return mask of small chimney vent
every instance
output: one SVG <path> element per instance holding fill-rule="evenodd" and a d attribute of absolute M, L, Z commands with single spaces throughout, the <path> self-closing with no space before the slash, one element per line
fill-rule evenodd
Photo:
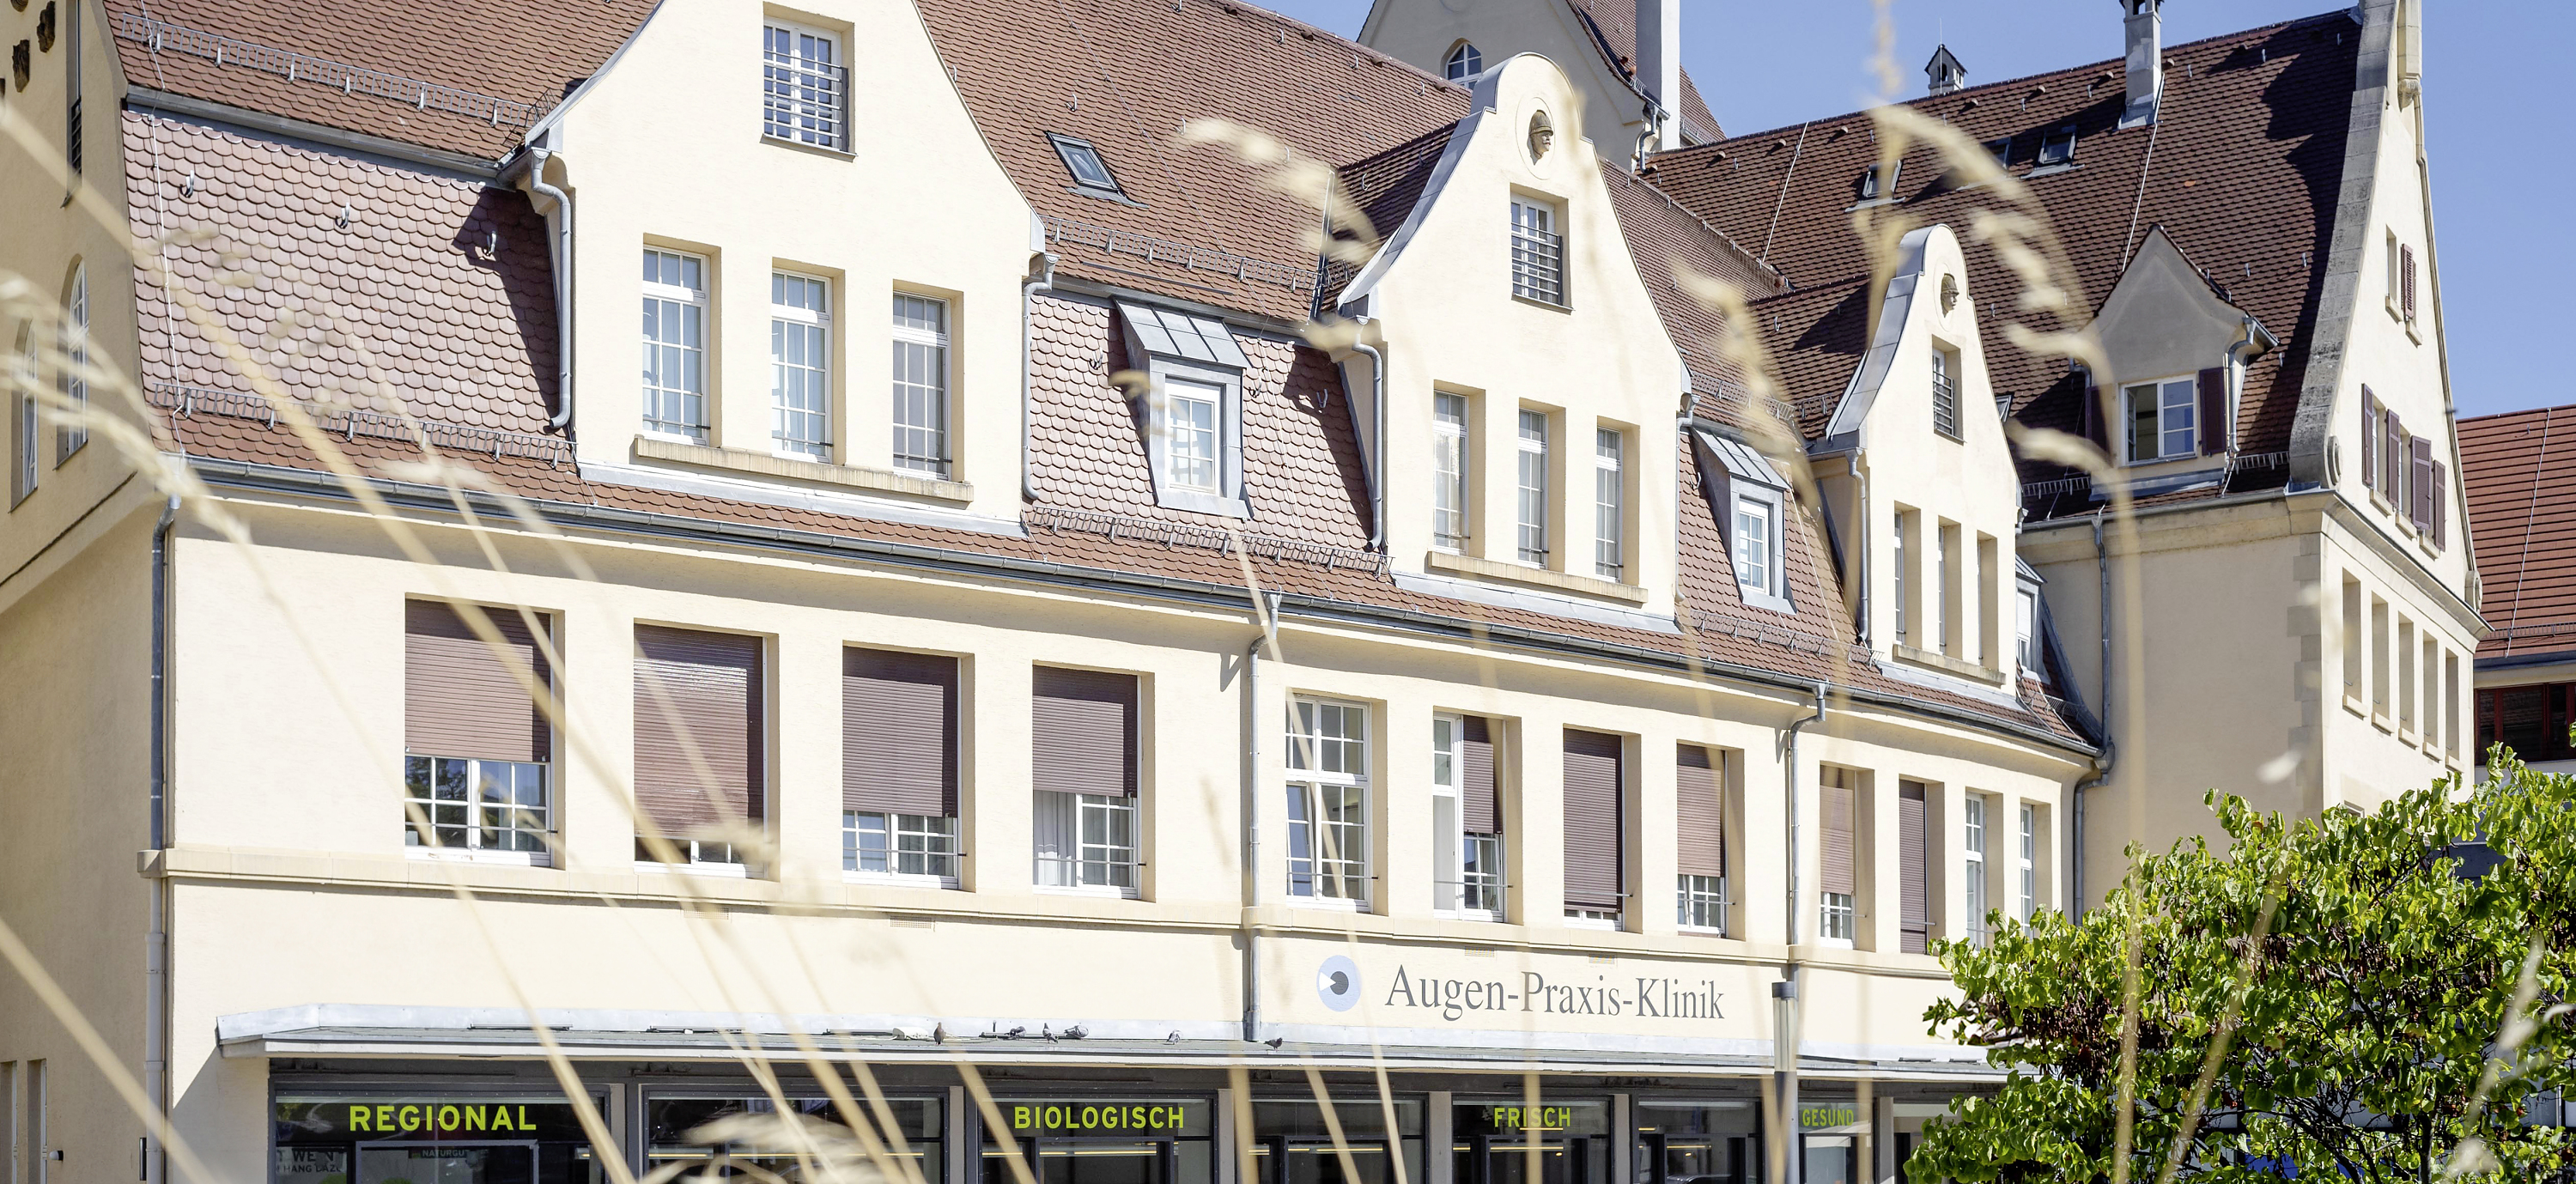
<path fill-rule="evenodd" d="M 2142 126 L 2154 122 L 2161 94 L 2165 65 L 2161 49 L 2161 0 L 2120 0 L 2124 10 L 2126 94 L 2127 101 L 2119 126 L 2124 129 Z"/>
<path fill-rule="evenodd" d="M 1928 81 L 1928 94 L 1935 96 L 1947 95 L 1964 88 L 1967 71 L 1962 64 L 1943 43 L 1936 48 L 1935 53 L 1924 68 Z"/>

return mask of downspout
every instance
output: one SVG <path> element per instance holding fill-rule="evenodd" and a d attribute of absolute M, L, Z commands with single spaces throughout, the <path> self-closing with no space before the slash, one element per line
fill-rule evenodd
<path fill-rule="evenodd" d="M 1387 382 L 1385 364 L 1380 349 L 1356 340 L 1351 349 L 1370 358 L 1372 365 L 1372 450 L 1375 462 L 1371 467 L 1377 479 L 1373 482 L 1371 535 L 1368 546 L 1371 551 L 1383 553 L 1386 547 L 1385 519 L 1387 474 L 1385 468 L 1388 455 L 1385 437 L 1387 420 L 1386 401 Z"/>
<path fill-rule="evenodd" d="M 552 254 L 558 327 L 558 411 L 548 420 L 550 427 L 567 430 L 573 416 L 573 212 L 568 192 L 544 179 L 544 169 L 552 154 L 548 148 L 531 147 L 525 178 L 528 190 L 554 204 L 544 214 L 553 238 Z"/>
<path fill-rule="evenodd" d="M 1870 577 L 1872 548 L 1868 527 L 1871 520 L 1871 505 L 1867 492 L 1867 472 L 1858 468 L 1859 449 L 1855 448 L 1846 458 L 1847 471 L 1857 482 L 1853 547 L 1858 588 L 1858 623 L 1861 643 L 1865 649 L 1874 644 L 1872 597 L 1873 584 Z"/>
<path fill-rule="evenodd" d="M 2111 608 L 2106 549 L 2104 543 L 2102 511 L 2098 509 L 2091 522 L 2099 583 L 2100 663 L 2099 719 L 2104 734 L 2101 755 L 2096 759 L 2092 775 L 2074 785 L 2071 792 L 2070 895 L 2074 905 L 2070 915 L 2080 918 L 2084 908 L 2085 792 L 2106 783 L 2116 761 L 2116 742 L 2110 734 L 2111 638 Z"/>
<path fill-rule="evenodd" d="M 1245 658 L 1249 765 L 1241 798 L 1243 825 L 1242 855 L 1248 888 L 1248 904 L 1243 915 L 1243 1038 L 1248 1044 L 1260 1041 L 1261 1022 L 1260 982 L 1255 915 L 1260 905 L 1260 845 L 1257 808 L 1262 760 L 1262 727 L 1258 676 L 1260 651 L 1276 621 L 1280 595 L 1272 592 L 1266 616 L 1258 599 L 1253 606 L 1263 627 L 1250 642 Z"/>
<path fill-rule="evenodd" d="M 143 1144 L 138 1176 L 144 1181 L 166 1181 L 166 1141 L 170 1106 L 167 1065 L 174 1037 L 169 976 L 170 881 L 165 874 L 151 883 L 151 926 L 147 949 L 143 1067 L 143 1087 L 153 1106 L 152 1127 Z M 169 848 L 167 678 L 169 541 L 181 503 L 179 495 L 171 494 L 153 531 L 151 547 L 149 770 L 148 827 L 151 849 L 164 852 Z"/>
<path fill-rule="evenodd" d="M 1033 302 L 1036 294 L 1052 290 L 1052 277 L 1059 258 L 1051 252 L 1041 252 L 1036 256 L 1037 270 L 1022 284 L 1023 294 L 1020 370 L 1022 376 L 1020 408 L 1020 464 L 1023 501 L 1034 503 L 1039 500 L 1031 464 L 1030 445 L 1033 386 L 1030 363 L 1033 351 Z"/>
<path fill-rule="evenodd" d="M 1790 723 L 1786 737 L 1787 765 L 1785 779 L 1787 877 L 1785 947 L 1791 952 L 1783 967 L 1781 981 L 1774 984 L 1775 1012 L 1774 1066 L 1776 1095 L 1783 1141 L 1783 1184 L 1803 1184 L 1802 1154 L 1796 1142 L 1801 1031 L 1797 990 L 1799 961 L 1796 955 L 1800 917 L 1798 774 L 1799 735 L 1807 726 L 1821 721 L 1826 713 L 1828 684 L 1822 679 L 1815 684 L 1816 707 L 1813 714 Z"/>

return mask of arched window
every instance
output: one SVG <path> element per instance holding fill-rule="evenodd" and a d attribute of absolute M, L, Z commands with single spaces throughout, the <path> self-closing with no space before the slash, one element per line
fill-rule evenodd
<path fill-rule="evenodd" d="M 1482 54 L 1472 43 L 1461 41 L 1452 50 L 1445 61 L 1445 77 L 1452 81 L 1462 81 L 1483 71 Z"/>

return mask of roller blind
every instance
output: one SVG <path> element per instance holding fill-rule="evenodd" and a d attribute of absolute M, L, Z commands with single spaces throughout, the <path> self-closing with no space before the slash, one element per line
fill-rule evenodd
<path fill-rule="evenodd" d="M 844 649 L 843 806 L 846 811 L 949 817 L 957 815 L 957 723 L 958 663 L 955 657 L 857 648 Z"/>
<path fill-rule="evenodd" d="M 1568 729 L 1564 735 L 1563 787 L 1565 850 L 1564 900 L 1569 908 L 1619 910 L 1623 888 L 1622 743 L 1618 736 Z"/>
<path fill-rule="evenodd" d="M 1037 667 L 1033 679 L 1032 783 L 1037 790 L 1125 797 L 1137 796 L 1138 684 L 1135 675 L 1044 667 Z"/>
<path fill-rule="evenodd" d="M 1820 844 L 1820 891 L 1851 896 L 1854 892 L 1854 790 L 1845 783 L 1846 774 L 1839 770 L 1826 770 L 1820 790 L 1821 811 Z"/>
<path fill-rule="evenodd" d="M 1478 716 L 1464 716 L 1459 751 L 1459 791 L 1463 831 L 1472 834 L 1499 834 L 1501 811 L 1494 749 L 1488 719 Z"/>
<path fill-rule="evenodd" d="M 1726 875 L 1724 840 L 1723 756 L 1698 745 L 1678 745 L 1676 781 L 1678 872 L 1688 875 L 1722 876 Z"/>
<path fill-rule="evenodd" d="M 762 708 L 762 641 L 756 637 L 637 625 L 635 667 L 635 794 L 637 807 L 669 836 L 684 837 L 710 830 L 729 814 L 754 821 L 764 817 L 765 745 Z M 707 770 L 703 777 L 683 746 L 684 735 Z"/>
<path fill-rule="evenodd" d="M 551 727 L 536 702 L 496 652 L 473 633 L 455 609 L 444 602 L 406 601 L 405 674 L 405 751 L 414 755 L 519 762 L 548 762 L 551 752 Z M 540 685 L 551 686 L 551 672 L 525 620 L 516 609 L 487 608 L 484 612 L 503 639 L 503 647 L 532 673 Z"/>
<path fill-rule="evenodd" d="M 1900 894 L 1901 944 L 1903 952 L 1927 953 L 1930 923 L 1929 906 L 1928 828 L 1926 787 L 1920 782 L 1900 781 L 1897 816 Z"/>

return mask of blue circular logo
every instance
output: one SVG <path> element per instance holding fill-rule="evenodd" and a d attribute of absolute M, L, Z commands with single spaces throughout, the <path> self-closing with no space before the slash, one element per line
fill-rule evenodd
<path fill-rule="evenodd" d="M 1359 968 L 1348 956 L 1334 955 L 1324 960 L 1317 971 L 1316 988 L 1320 998 L 1327 1007 L 1335 1011 L 1346 1011 L 1356 1005 L 1360 998 L 1361 978 Z"/>

